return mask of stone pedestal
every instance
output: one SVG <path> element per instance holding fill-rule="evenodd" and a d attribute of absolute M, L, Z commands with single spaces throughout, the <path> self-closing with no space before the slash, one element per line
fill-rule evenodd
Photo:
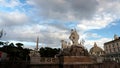
<path fill-rule="evenodd" d="M 38 56 L 32 56 L 31 59 L 30 64 L 40 64 L 40 57 Z"/>
<path fill-rule="evenodd" d="M 65 64 L 92 64 L 93 62 L 93 61 L 90 57 L 86 56 L 62 56 L 64 57 L 60 57 L 60 63 Z"/>
<path fill-rule="evenodd" d="M 38 51 L 31 51 L 30 53 L 30 57 L 31 61 L 30 59 L 30 64 L 39 64 L 40 62 L 40 55 Z"/>

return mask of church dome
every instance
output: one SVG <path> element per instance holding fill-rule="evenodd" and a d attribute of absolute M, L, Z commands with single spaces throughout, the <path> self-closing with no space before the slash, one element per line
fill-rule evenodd
<path fill-rule="evenodd" d="M 93 46 L 90 50 L 90 55 L 95 55 L 99 56 L 103 54 L 104 50 L 103 52 L 103 49 L 97 46 L 96 41 L 94 44 L 94 48 Z"/>

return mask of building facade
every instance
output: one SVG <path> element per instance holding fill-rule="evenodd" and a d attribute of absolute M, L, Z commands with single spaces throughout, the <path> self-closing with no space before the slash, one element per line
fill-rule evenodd
<path fill-rule="evenodd" d="M 90 52 L 90 55 L 99 57 L 97 56 L 103 56 L 104 54 L 104 53 L 103 49 L 97 46 L 96 42 L 95 42 L 93 47 L 91 48 L 89 54 Z"/>
<path fill-rule="evenodd" d="M 105 54 L 103 50 L 103 49 L 98 46 L 97 46 L 96 42 L 95 42 L 93 47 L 90 49 L 89 53 L 91 57 L 92 58 L 96 61 L 94 62 L 101 63 L 102 63 L 104 59 L 104 54 Z"/>
<path fill-rule="evenodd" d="M 114 35 L 114 39 L 111 41 L 107 41 L 109 42 L 104 43 L 104 48 L 106 55 L 105 56 L 105 60 L 109 61 L 113 61 L 120 62 L 120 37 L 119 37 L 116 35 Z"/>

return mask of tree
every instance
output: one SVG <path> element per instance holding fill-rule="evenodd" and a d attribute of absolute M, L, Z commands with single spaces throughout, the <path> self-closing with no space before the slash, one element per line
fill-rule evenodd
<path fill-rule="evenodd" d="M 7 52 L 5 53 L 9 54 L 10 61 L 15 61 L 20 60 L 27 61 L 25 60 L 29 61 L 30 59 L 29 55 L 30 51 L 30 49 L 24 48 L 22 48 L 23 44 L 21 43 L 16 43 L 17 47 L 12 43 L 8 44 L 9 43 L 4 43 L 4 46 L 2 42 L 1 41 L 0 45 L 1 43 L 3 46 L 2 48 L 1 46 L 0 51 Z"/>
<path fill-rule="evenodd" d="M 18 48 L 22 48 L 23 44 L 21 43 L 16 43 L 16 45 Z"/>
<path fill-rule="evenodd" d="M 3 28 L 0 32 L 0 39 L 3 35 Z"/>
<path fill-rule="evenodd" d="M 0 31 L 0 38 L 1 38 L 5 35 L 7 34 L 5 32 L 2 28 Z"/>
<path fill-rule="evenodd" d="M 39 52 L 42 58 L 43 57 L 53 57 L 57 54 L 59 53 L 60 49 L 58 48 L 53 48 L 47 47 L 43 48 L 44 47 L 40 48 Z"/>
<path fill-rule="evenodd" d="M 0 45 L 4 45 L 4 42 L 0 41 Z"/>

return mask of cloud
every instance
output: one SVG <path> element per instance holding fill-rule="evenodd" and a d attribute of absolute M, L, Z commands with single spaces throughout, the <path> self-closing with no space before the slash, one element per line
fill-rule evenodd
<path fill-rule="evenodd" d="M 40 43 L 45 45 L 48 46 L 56 47 L 60 46 L 60 40 L 65 39 L 67 39 L 67 33 L 66 35 L 67 31 L 66 30 L 62 30 L 57 28 L 58 27 L 54 27 L 49 25 L 31 24 L 33 25 L 24 25 L 20 26 L 22 25 L 15 27 L 17 26 L 13 26 L 10 28 L 11 27 L 7 27 L 4 29 L 6 33 L 6 37 L 5 35 L 2 39 L 8 41 L 13 40 L 14 41 L 18 41 L 25 42 L 23 41 L 28 42 L 32 42 L 36 43 L 36 38 L 39 37 L 40 39 Z"/>
<path fill-rule="evenodd" d="M 111 41 L 113 39 L 107 38 L 99 38 L 101 39 L 93 40 L 85 40 L 85 45 L 84 45 L 89 51 L 91 47 L 92 48 L 94 46 L 94 42 L 96 42 L 98 46 L 102 48 L 103 50 L 104 48 L 103 47 L 105 42 Z"/>
<path fill-rule="evenodd" d="M 28 3 L 38 7 L 37 9 L 39 9 L 38 11 L 40 12 L 40 16 L 41 16 L 46 19 L 55 19 L 68 20 L 66 21 L 73 19 L 71 20 L 86 19 L 92 18 L 90 17 L 93 16 L 96 11 L 97 5 L 97 1 L 95 0 L 73 0 L 75 1 L 69 0 L 53 0 L 49 1 L 45 0 L 35 0 L 37 1 L 32 0 L 28 0 Z"/>
<path fill-rule="evenodd" d="M 95 29 L 100 29 L 105 28 L 109 25 L 114 25 L 116 24 L 112 21 L 116 20 L 110 15 L 104 14 L 106 15 L 100 15 L 100 17 L 95 17 L 94 19 L 88 20 L 81 20 L 79 24 L 78 23 L 77 28 L 79 28 L 84 31 Z"/>
<path fill-rule="evenodd" d="M 89 45 L 93 45 L 94 41 L 98 42 L 98 45 L 103 46 L 103 42 L 110 40 L 111 39 L 102 36 L 95 33 L 92 33 L 86 32 L 95 29 L 102 29 L 107 27 L 111 25 L 113 25 L 117 24 L 112 22 L 119 18 L 120 12 L 119 7 L 120 9 L 119 0 L 114 0 L 116 1 L 110 0 L 26 0 L 26 2 L 24 4 L 19 1 L 11 0 L 9 1 L 11 2 L 5 2 L 5 0 L 0 0 L 0 6 L 5 7 L 13 8 L 15 10 L 8 12 L 0 11 L 0 27 L 3 27 L 6 32 L 7 35 L 3 38 L 1 39 L 17 41 L 33 42 L 33 44 L 36 40 L 36 37 L 39 36 L 40 38 L 40 43 L 46 46 L 55 47 L 59 47 L 60 45 L 60 40 L 65 39 L 63 40 L 67 40 L 69 39 L 70 29 L 75 27 L 77 30 L 80 36 L 80 38 L 85 38 L 86 41 L 85 46 L 89 46 L 87 47 L 90 48 Z M 32 9 L 26 9 L 27 13 L 21 10 L 25 10 L 25 8 L 28 8 L 28 6 L 34 6 L 30 8 Z M 89 40 L 90 37 L 95 38 L 99 39 L 97 40 Z M 26 6 L 23 9 L 23 5 L 28 5 Z"/>
<path fill-rule="evenodd" d="M 28 22 L 29 17 L 26 16 L 26 14 L 18 12 L 19 11 L 14 11 L 16 12 L 11 12 L 7 13 L 3 12 L 0 12 L 0 26 L 10 26 L 8 27 L 15 25 L 20 25 Z"/>
<path fill-rule="evenodd" d="M 94 38 L 92 39 L 97 39 L 102 38 L 102 36 L 97 34 L 97 33 L 86 32 L 86 33 L 81 34 L 81 38 L 85 39 Z"/>
<path fill-rule="evenodd" d="M 98 0 L 99 4 L 99 12 L 104 12 L 109 13 L 115 15 L 116 15 L 120 14 L 119 10 L 120 11 L 119 9 L 120 7 L 119 1 L 120 2 L 119 0 L 113 0 L 115 1 L 111 0 L 101 0 L 103 1 L 99 0 Z"/>
<path fill-rule="evenodd" d="M 12 8 L 20 5 L 20 4 L 19 0 L 9 0 L 11 1 L 7 0 L 9 1 L 4 0 L 0 0 L 0 5 L 4 7 L 11 7 Z"/>
<path fill-rule="evenodd" d="M 15 46 L 16 43 L 20 43 L 24 44 L 23 47 L 24 48 L 34 49 L 36 47 L 36 43 L 32 42 L 20 41 L 9 40 L 9 43 L 14 43 Z M 40 47 L 42 47 L 40 43 L 39 46 Z"/>
<path fill-rule="evenodd" d="M 73 0 L 75 1 L 69 0 L 53 0 L 49 1 L 43 0 L 38 0 L 34 1 L 32 0 L 28 0 L 27 3 L 36 6 L 40 17 L 45 19 L 52 20 L 50 19 L 55 20 L 62 20 L 62 22 L 66 21 L 70 22 L 70 21 L 74 22 L 73 21 L 77 22 L 77 27 L 75 26 L 73 27 L 79 28 L 83 31 L 85 31 L 93 29 L 101 29 L 106 27 L 112 24 L 111 22 L 117 19 L 118 16 L 117 15 L 118 12 L 114 13 L 112 9 L 117 10 L 118 10 L 119 6 L 116 7 L 118 8 L 112 8 L 110 7 L 115 7 L 116 4 L 119 5 L 119 4 L 117 0 L 112 2 L 107 0 L 101 0 L 103 1 L 97 0 Z M 58 24 L 53 23 L 57 26 L 57 24 L 59 25 L 59 23 L 56 23 Z M 65 25 L 60 26 L 62 27 Z"/>

